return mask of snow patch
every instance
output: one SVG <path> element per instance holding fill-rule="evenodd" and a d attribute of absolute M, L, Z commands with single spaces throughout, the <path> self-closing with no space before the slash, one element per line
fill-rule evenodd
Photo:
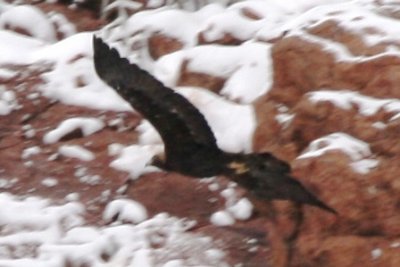
<path fill-rule="evenodd" d="M 354 1 L 344 0 L 339 2 L 331 3 L 326 2 L 312 8 L 298 16 L 294 17 L 279 26 L 275 31 L 281 35 L 286 32 L 286 36 L 296 36 L 314 43 L 319 44 L 336 57 L 338 61 L 363 61 L 368 60 L 385 55 L 394 55 L 399 56 L 400 52 L 400 48 L 397 37 L 399 34 L 399 21 L 382 11 L 382 3 L 368 0 Z M 332 21 L 337 23 L 343 30 L 361 37 L 365 43 L 369 46 L 381 45 L 386 48 L 384 52 L 377 55 L 368 56 L 360 55 L 353 55 L 346 46 L 339 42 L 308 33 L 307 30 L 327 22 Z"/>
<path fill-rule="evenodd" d="M 61 139 L 66 135 L 76 130 L 80 130 L 84 136 L 90 135 L 104 128 L 104 124 L 102 120 L 95 118 L 91 118 L 78 117 L 74 118 L 70 118 L 65 120 L 57 126 L 57 128 L 45 134 L 42 141 L 46 144 L 52 144 L 57 142 Z"/>
<path fill-rule="evenodd" d="M 378 166 L 379 162 L 378 160 L 374 159 L 362 159 L 351 163 L 350 165 L 356 173 L 365 174 L 369 173 L 370 170 Z"/>
<path fill-rule="evenodd" d="M 49 19 L 49 21 L 56 26 L 58 32 L 59 32 L 64 36 L 62 37 L 67 37 L 71 36 L 77 32 L 76 29 L 75 25 L 70 22 L 69 21 L 63 14 L 54 12 L 50 12 L 48 13 Z"/>
<path fill-rule="evenodd" d="M 388 112 L 395 113 L 394 117 L 400 113 L 400 101 L 397 99 L 379 99 L 363 95 L 357 92 L 344 90 L 338 91 L 324 90 L 313 92 L 307 94 L 307 95 L 311 102 L 315 103 L 325 101 L 331 102 L 336 106 L 342 109 L 349 110 L 356 106 L 361 114 L 365 116 L 371 116 L 375 115 L 378 111 L 382 109 Z"/>
<path fill-rule="evenodd" d="M 27 148 L 22 151 L 22 153 L 21 158 L 23 159 L 27 159 L 32 156 L 41 153 L 41 148 L 37 146 L 33 146 L 28 148 Z"/>
<path fill-rule="evenodd" d="M 36 134 L 36 130 L 31 126 L 33 125 L 28 124 L 26 124 L 22 126 L 23 134 L 25 138 L 29 139 L 33 138 Z"/>
<path fill-rule="evenodd" d="M 370 149 L 368 144 L 345 133 L 338 132 L 320 138 L 313 141 L 309 145 L 306 149 L 297 159 L 300 159 L 312 157 L 316 157 L 320 156 L 329 151 L 337 150 L 341 151 L 350 157 L 352 163 L 350 164 L 355 172 L 365 174 L 378 165 L 379 161 L 371 158 L 373 156 Z"/>
<path fill-rule="evenodd" d="M 206 16 L 210 16 L 223 10 L 219 5 L 210 5 L 196 12 L 192 12 L 176 9 L 164 9 L 148 10 L 137 13 L 129 18 L 125 26 L 128 31 L 123 34 L 131 35 L 139 33 L 145 37 L 151 36 L 154 33 L 166 34 L 167 35 L 182 41 L 185 46 L 192 46 L 197 44 L 197 36 L 201 23 Z M 116 39 L 117 35 L 112 37 Z"/>
<path fill-rule="evenodd" d="M 3 85 L 0 85 L 0 116 L 4 116 L 10 114 L 12 111 L 18 107 L 18 103 L 14 92 L 6 89 L 7 88 Z"/>
<path fill-rule="evenodd" d="M 22 30 L 29 34 L 36 39 L 38 39 L 47 42 L 54 42 L 56 39 L 56 34 L 55 30 L 53 26 L 46 16 L 40 9 L 33 6 L 27 5 L 21 5 L 10 8 L 1 14 L 0 19 L 0 29 L 17 29 Z"/>
<path fill-rule="evenodd" d="M 41 184 L 47 187 L 53 187 L 57 185 L 58 184 L 58 180 L 54 178 L 49 177 L 44 179 L 41 182 Z"/>
<path fill-rule="evenodd" d="M 246 220 L 250 218 L 253 212 L 253 204 L 246 198 L 242 198 L 238 199 L 235 189 L 236 184 L 231 184 L 228 188 L 224 189 L 220 194 L 225 198 L 225 210 L 222 210 L 215 212 L 211 215 L 210 222 L 218 226 L 225 226 L 234 224 L 236 220 Z"/>
<path fill-rule="evenodd" d="M 33 62 L 44 62 L 56 63 L 52 71 L 44 73 L 41 77 L 47 82 L 39 88 L 44 96 L 61 102 L 65 104 L 83 106 L 88 108 L 121 111 L 127 111 L 131 110 L 130 106 L 126 103 L 111 89 L 102 82 L 95 73 L 92 56 L 92 43 L 91 41 L 93 34 L 88 32 L 76 34 L 52 45 L 48 45 L 36 50 L 29 55 Z"/>
<path fill-rule="evenodd" d="M 74 158 L 84 161 L 91 161 L 95 159 L 95 155 L 90 151 L 78 145 L 61 145 L 63 146 L 59 147 L 58 152 L 59 154 L 65 157 Z"/>
<path fill-rule="evenodd" d="M 373 260 L 377 260 L 378 259 L 382 256 L 383 252 L 382 249 L 378 248 L 374 249 L 371 252 L 371 256 Z"/>
<path fill-rule="evenodd" d="M 0 79 L 4 80 L 8 80 L 13 78 L 17 76 L 18 72 L 11 70 L 3 68 L 1 69 L 0 70 Z"/>
<path fill-rule="evenodd" d="M 42 41 L 12 32 L 0 30 L 0 40 L 2 40 L 0 43 L 0 65 L 13 64 L 29 64 L 33 62 L 32 57 L 32 53 L 45 45 Z"/>
<path fill-rule="evenodd" d="M 132 178 L 136 179 L 141 175 L 148 172 L 156 171 L 159 169 L 150 165 L 152 160 L 155 155 L 159 154 L 162 150 L 162 146 L 156 145 L 134 145 L 123 148 L 117 158 L 110 163 L 110 167 L 112 167 L 118 170 L 128 172 Z"/>
<path fill-rule="evenodd" d="M 275 116 L 276 121 L 280 124 L 281 124 L 283 128 L 287 128 L 294 118 L 295 116 L 295 114 L 290 114 L 289 111 L 288 107 L 287 107 L 283 105 L 279 105 L 278 104 L 277 109 L 279 113 Z"/>
<path fill-rule="evenodd" d="M 13 187 L 18 181 L 18 178 L 11 178 L 13 179 L 5 178 L 0 178 L 0 189 L 9 189 Z"/>
<path fill-rule="evenodd" d="M 171 86 L 176 85 L 176 77 L 179 77 L 180 67 L 184 62 L 187 62 L 187 71 L 207 74 L 213 76 L 227 79 L 222 88 L 220 93 L 229 99 L 243 103 L 251 103 L 258 97 L 264 94 L 269 90 L 272 80 L 272 68 L 270 56 L 270 49 L 271 45 L 257 42 L 248 42 L 238 46 L 204 45 L 178 51 L 174 53 L 168 54 L 159 59 L 156 63 L 154 72 L 157 78 L 163 81 L 166 85 Z"/>
<path fill-rule="evenodd" d="M 246 220 L 250 218 L 252 214 L 253 210 L 253 204 L 246 198 L 241 198 L 241 199 L 236 202 L 238 203 L 232 204 L 234 205 L 228 207 L 227 210 L 232 214 L 235 219 L 240 220 Z"/>
<path fill-rule="evenodd" d="M 115 219 L 122 222 L 127 222 L 136 224 L 142 222 L 148 218 L 147 211 L 145 207 L 137 201 L 126 199 L 118 199 L 114 200 L 107 205 L 103 214 L 103 219 L 106 221 L 111 221 Z"/>
<path fill-rule="evenodd" d="M 52 205 L 49 200 L 35 197 L 21 198 L 5 193 L 0 193 L 0 226 L 2 230 L 0 234 L 0 266 L 5 267 L 35 266 L 48 267 L 63 267 L 67 261 L 74 265 L 137 267 L 150 266 L 164 266 L 168 264 L 179 262 L 184 266 L 212 266 L 225 267 L 229 266 L 224 262 L 224 253 L 215 247 L 211 238 L 186 231 L 194 224 L 163 214 L 159 214 L 152 218 L 145 220 L 141 208 L 137 210 L 137 206 L 128 200 L 119 200 L 127 202 L 110 203 L 104 214 L 120 209 L 124 210 L 126 218 L 132 218 L 131 212 L 137 215 L 140 222 L 136 224 L 118 222 L 110 225 L 98 226 L 87 226 L 81 215 L 85 210 L 82 204 L 74 202 L 61 205 Z"/>
<path fill-rule="evenodd" d="M 210 220 L 211 223 L 217 226 L 225 226 L 232 225 L 235 223 L 235 219 L 233 217 L 228 211 L 224 210 L 220 211 L 218 211 L 212 214 Z"/>

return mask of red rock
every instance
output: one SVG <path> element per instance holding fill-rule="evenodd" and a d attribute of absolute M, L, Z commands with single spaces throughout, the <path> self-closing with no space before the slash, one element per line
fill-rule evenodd
<path fill-rule="evenodd" d="M 395 222 L 400 221 L 399 212 L 400 201 L 398 177 L 400 173 L 397 162 L 400 147 L 398 142 L 399 120 L 390 120 L 394 113 L 382 110 L 368 116 L 360 113 L 360 108 L 355 105 L 348 110 L 338 107 L 327 101 L 312 103 L 306 93 L 318 90 L 352 90 L 368 96 L 379 98 L 399 98 L 400 94 L 398 89 L 400 57 L 381 54 L 388 44 L 369 45 L 363 42 L 362 36 L 342 28 L 338 22 L 328 20 L 307 29 L 308 33 L 345 46 L 354 56 L 375 56 L 366 60 L 340 60 L 333 54 L 317 43 L 313 43 L 299 36 L 283 38 L 277 41 L 272 50 L 274 70 L 274 83 L 269 93 L 258 100 L 255 104 L 259 124 L 254 137 L 254 149 L 258 151 L 271 151 L 281 158 L 292 161 L 293 175 L 326 203 L 336 209 L 340 215 L 336 217 L 314 208 L 305 206 L 303 222 L 298 235 L 294 240 L 293 259 L 290 266 L 397 266 L 399 258 L 392 250 L 387 248 L 390 241 L 399 235 L 399 228 Z M 294 160 L 313 140 L 335 132 L 345 132 L 370 144 L 371 151 L 379 161 L 378 166 L 367 174 L 363 175 L 355 172 L 349 165 L 352 161 L 347 155 L 339 151 L 330 151 L 319 157 Z M 287 124 L 279 124 L 275 116 L 280 114 L 279 107 L 283 105 L 287 107 L 287 113 L 294 116 Z M 371 250 L 382 245 L 383 254 L 377 259 L 371 258 Z M 283 220 L 281 224 L 283 229 L 290 229 L 290 220 Z M 386 125 L 384 129 L 373 125 L 377 122 L 382 122 Z M 370 32 L 380 31 L 371 27 Z"/>
<path fill-rule="evenodd" d="M 162 34 L 156 33 L 154 34 L 148 38 L 148 42 L 149 52 L 152 58 L 155 60 L 166 54 L 168 54 L 174 52 L 183 48 L 183 43 L 176 39 Z"/>
<path fill-rule="evenodd" d="M 51 12 L 55 12 L 60 13 L 63 15 L 71 22 L 76 26 L 77 32 L 86 31 L 93 31 L 98 29 L 106 24 L 105 20 L 100 19 L 96 11 L 88 9 L 81 8 L 73 9 L 69 8 L 67 5 L 60 3 L 51 3 L 41 2 L 35 5 L 46 13 Z M 62 38 L 65 37 L 58 29 L 58 36 Z"/>
<path fill-rule="evenodd" d="M 300 238 L 296 245 L 302 254 L 297 256 L 294 260 L 292 266 L 321 266 L 334 267 L 338 266 L 342 267 L 363 266 L 373 267 L 388 266 L 398 266 L 400 259 L 398 249 L 390 245 L 394 243 L 394 242 L 386 240 L 380 237 L 369 237 L 347 236 L 337 236 L 335 237 L 331 237 L 319 239 L 315 237 Z M 356 257 L 353 255 L 359 255 Z"/>
<path fill-rule="evenodd" d="M 196 72 L 189 70 L 187 66 L 188 66 L 189 60 L 188 62 L 187 60 L 182 63 L 181 72 L 179 79 L 177 83 L 178 86 L 189 86 L 200 87 L 208 89 L 214 92 L 219 92 L 222 88 L 225 82 L 225 79 L 221 77 L 218 77 L 203 73 Z"/>
<path fill-rule="evenodd" d="M 201 228 L 196 231 L 214 238 L 222 249 L 228 254 L 226 258 L 229 264 L 233 265 L 239 263 L 243 264 L 244 266 L 261 267 L 266 267 L 271 266 L 282 267 L 287 266 L 287 261 L 288 257 L 285 243 L 279 235 L 274 225 L 264 218 L 259 218 L 245 223 L 241 223 L 233 226 L 227 227 L 206 226 Z"/>

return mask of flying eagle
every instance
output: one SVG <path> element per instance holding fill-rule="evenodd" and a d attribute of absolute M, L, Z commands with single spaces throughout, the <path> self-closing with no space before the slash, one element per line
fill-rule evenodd
<path fill-rule="evenodd" d="M 230 153 L 223 151 L 217 146 L 216 139 L 210 127 L 204 117 L 186 98 L 167 87 L 150 74 L 135 64 L 131 64 L 126 58 L 121 58 L 116 49 L 110 47 L 99 38 L 93 36 L 94 60 L 95 70 L 100 78 L 111 87 L 137 111 L 143 115 L 158 131 L 164 144 L 165 149 L 163 158 L 157 157 L 154 164 L 168 171 L 173 171 L 195 177 L 207 177 L 219 175 L 225 176 L 248 190 L 250 194 L 260 200 L 289 200 L 299 204 L 309 204 L 336 214 L 336 211 L 321 201 L 311 193 L 298 181 L 290 175 L 291 168 L 289 164 L 278 159 L 269 153 Z"/>

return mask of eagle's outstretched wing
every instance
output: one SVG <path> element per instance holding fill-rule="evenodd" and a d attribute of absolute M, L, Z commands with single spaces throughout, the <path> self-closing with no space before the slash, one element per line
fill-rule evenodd
<path fill-rule="evenodd" d="M 121 58 L 116 49 L 110 47 L 106 44 L 100 38 L 94 37 L 93 41 L 95 69 L 99 77 L 110 86 L 148 120 L 158 131 L 164 143 L 167 161 L 184 162 L 194 153 L 201 154 L 219 153 L 215 138 L 207 122 L 202 114 L 185 98 L 171 89 L 165 86 L 150 74 L 136 65 L 131 63 L 126 58 Z"/>

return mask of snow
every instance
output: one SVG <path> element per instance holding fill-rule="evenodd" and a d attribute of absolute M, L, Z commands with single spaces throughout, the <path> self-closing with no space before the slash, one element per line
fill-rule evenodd
<path fill-rule="evenodd" d="M 110 163 L 110 167 L 114 168 L 118 170 L 128 172 L 131 178 L 136 179 L 141 175 L 145 173 L 158 170 L 156 167 L 150 165 L 153 157 L 162 151 L 162 146 L 158 145 L 132 145 L 115 152 L 119 155 Z"/>
<path fill-rule="evenodd" d="M 59 147 L 58 152 L 61 155 L 65 157 L 74 158 L 84 161 L 91 161 L 95 159 L 95 155 L 90 151 L 78 145 L 63 145 Z"/>
<path fill-rule="evenodd" d="M 57 179 L 49 177 L 44 179 L 43 179 L 41 183 L 43 185 L 47 187 L 53 187 L 57 185 L 58 183 Z"/>
<path fill-rule="evenodd" d="M 299 15 L 288 20 L 284 23 L 280 24 L 275 30 L 275 37 L 287 32 L 286 36 L 300 36 L 301 38 L 320 45 L 335 56 L 338 61 L 364 61 L 379 57 L 386 55 L 392 55 L 399 56 L 400 52 L 400 47 L 396 38 L 399 34 L 399 20 L 391 17 L 382 12 L 378 2 L 371 0 L 347 0 L 331 2 L 325 1 L 322 5 L 314 1 L 310 1 L 318 4 Z M 318 26 L 327 21 L 332 21 L 337 23 L 345 31 L 356 34 L 362 38 L 364 42 L 370 46 L 379 45 L 386 46 L 384 53 L 368 56 L 352 54 L 346 46 L 339 42 L 326 38 L 316 36 L 306 32 L 311 28 Z M 269 39 L 263 35 L 269 36 L 268 27 L 266 31 L 259 30 L 258 38 L 263 39 Z"/>
<path fill-rule="evenodd" d="M 61 139 L 66 135 L 76 130 L 80 130 L 84 136 L 88 136 L 92 134 L 101 130 L 105 126 L 102 120 L 96 118 L 77 117 L 71 118 L 65 120 L 58 125 L 57 128 L 50 131 L 45 134 L 43 138 L 43 144 L 52 144 L 57 142 Z"/>
<path fill-rule="evenodd" d="M 32 146 L 34 147 L 30 147 L 23 150 L 22 153 L 21 158 L 25 160 L 26 159 L 27 159 L 32 156 L 40 153 L 41 152 L 41 148 L 38 146 Z"/>
<path fill-rule="evenodd" d="M 108 155 L 111 156 L 116 156 L 120 154 L 121 154 L 121 153 L 124 148 L 125 147 L 121 144 L 117 143 L 113 143 L 108 146 Z"/>
<path fill-rule="evenodd" d="M 353 160 L 359 160 L 371 155 L 371 152 L 368 144 L 345 133 L 334 133 L 317 139 L 310 143 L 305 153 L 301 154 L 298 158 L 316 157 L 321 155 L 331 150 L 342 150 L 346 154 Z"/>
<path fill-rule="evenodd" d="M 10 8 L 1 14 L 0 19 L 0 29 L 18 28 L 28 33 L 33 37 L 40 40 L 47 42 L 54 42 L 56 39 L 56 33 L 54 27 L 43 12 L 40 9 L 33 6 L 25 5 L 21 5 L 19 6 L 15 6 Z M 34 25 L 34 27 L 31 26 Z"/>
<path fill-rule="evenodd" d="M 357 107 L 360 114 L 366 116 L 372 116 L 376 114 L 379 110 L 383 110 L 387 112 L 395 113 L 394 117 L 400 113 L 400 100 L 396 99 L 379 99 L 363 95 L 357 92 L 345 90 L 334 91 L 330 90 L 322 90 L 313 92 L 307 94 L 308 98 L 314 103 L 326 101 L 332 102 L 336 106 L 342 109 L 349 110 L 353 108 L 353 107 Z"/>
<path fill-rule="evenodd" d="M 75 177 L 79 179 L 80 182 L 85 184 L 92 185 L 96 185 L 101 183 L 101 176 L 94 174 L 89 173 L 87 168 L 82 166 L 78 166 L 74 174 Z"/>
<path fill-rule="evenodd" d="M 328 135 L 317 139 L 311 142 L 305 150 L 297 159 L 302 159 L 312 157 L 317 157 L 322 155 L 329 151 L 341 151 L 349 157 L 352 162 L 350 164 L 354 171 L 363 174 L 367 174 L 370 170 L 378 165 L 378 160 L 371 158 L 373 156 L 368 144 L 345 133 L 337 132 Z"/>
<path fill-rule="evenodd" d="M 226 33 L 230 34 L 234 37 L 240 40 L 247 40 L 251 38 L 259 29 L 264 21 L 254 20 L 250 19 L 240 14 L 240 10 L 235 9 L 234 6 L 226 11 L 220 14 L 214 16 L 209 19 L 202 25 L 204 29 L 202 32 L 204 37 L 206 41 L 211 42 L 218 40 L 223 38 Z"/>
<path fill-rule="evenodd" d="M 221 94 L 232 100 L 237 100 L 243 103 L 251 103 L 258 97 L 268 91 L 272 75 L 272 69 L 270 57 L 269 57 L 271 45 L 255 42 L 247 42 L 238 46 L 206 45 L 199 46 L 169 54 L 161 58 L 156 62 L 154 71 L 155 75 L 167 85 L 172 87 L 177 82 L 169 77 L 177 77 L 178 73 L 180 69 L 176 67 L 181 65 L 187 61 L 187 71 L 203 73 L 218 77 L 227 78 L 226 82 L 221 90 Z"/>
<path fill-rule="evenodd" d="M 62 14 L 54 12 L 50 12 L 48 13 L 49 19 L 49 21 L 54 24 L 57 29 L 57 31 L 64 35 L 62 36 L 68 37 L 73 35 L 76 34 L 76 29 L 75 25 L 68 21 L 68 19 Z"/>
<path fill-rule="evenodd" d="M 212 214 L 210 218 L 210 222 L 215 225 L 220 226 L 225 226 L 234 224 L 238 220 L 248 220 L 252 216 L 253 212 L 253 204 L 246 198 L 238 198 L 235 188 L 236 184 L 232 183 L 225 189 L 221 191 L 221 195 L 225 200 L 225 209 L 217 211 Z"/>
<path fill-rule="evenodd" d="M 4 85 L 0 85 L 0 116 L 4 116 L 10 114 L 12 111 L 13 110 L 17 108 L 18 104 L 16 99 L 15 94 L 13 91 L 7 89 Z"/>
<path fill-rule="evenodd" d="M 148 217 L 146 208 L 138 202 L 133 200 L 125 199 L 117 199 L 109 203 L 106 207 L 102 218 L 106 221 L 111 221 L 116 217 L 117 221 L 127 222 L 135 224 L 145 221 Z"/>
<path fill-rule="evenodd" d="M 35 51 L 44 45 L 42 41 L 12 32 L 0 30 L 0 40 L 5 40 L 0 43 L 0 64 L 27 64 L 32 62 L 31 56 L 34 50 Z"/>
<path fill-rule="evenodd" d="M 0 178 L 0 189 L 9 189 L 13 187 L 18 181 L 18 179 L 16 178 L 8 179 L 10 178 L 4 179 L 6 178 Z"/>
<path fill-rule="evenodd" d="M 204 115 L 215 135 L 217 140 L 217 144 L 224 150 L 231 152 L 250 152 L 252 148 L 252 138 L 256 125 L 254 109 L 251 105 L 237 104 L 221 99 L 211 92 L 197 89 L 187 88 L 181 88 L 178 92 L 182 94 L 190 100 L 191 100 L 194 105 L 199 108 Z"/>
<path fill-rule="evenodd" d="M 382 249 L 378 248 L 374 249 L 371 252 L 371 256 L 373 260 L 377 260 L 378 259 L 382 256 L 383 252 Z"/>
<path fill-rule="evenodd" d="M 351 163 L 350 166 L 352 167 L 355 172 L 362 174 L 367 174 L 371 171 L 370 170 L 378 166 L 379 162 L 378 160 L 374 159 L 363 159 Z"/>
<path fill-rule="evenodd" d="M 202 20 L 211 15 L 223 11 L 222 7 L 218 5 L 209 5 L 196 12 L 191 12 L 175 9 L 159 9 L 140 12 L 129 18 L 125 26 L 128 32 L 126 33 L 129 35 L 140 32 L 142 35 L 149 36 L 153 33 L 168 33 L 168 35 L 181 41 L 188 46 L 193 46 L 197 41 L 197 32 L 200 27 Z"/>
<path fill-rule="evenodd" d="M 140 205 L 129 200 L 123 200 L 109 204 L 104 213 L 117 210 L 125 212 L 126 219 L 134 219 L 139 220 L 134 224 L 127 222 L 119 222 L 100 227 L 87 225 L 82 215 L 85 211 L 84 205 L 74 202 L 54 206 L 49 200 L 35 197 L 21 198 L 5 193 L 0 193 L 0 226 L 2 230 L 0 238 L 0 266 L 5 267 L 37 266 L 46 267 L 63 267 L 67 261 L 79 266 L 88 264 L 92 266 L 128 266 L 132 267 L 155 266 L 161 266 L 165 263 L 172 262 L 181 262 L 183 266 L 217 266 L 224 267 L 229 266 L 222 261 L 224 253 L 215 247 L 211 239 L 197 234 L 186 231 L 193 225 L 162 213 L 146 220 Z M 183 255 L 195 255 L 187 260 Z M 134 213 L 137 217 L 133 216 L 130 212 Z M 105 255 L 108 260 L 103 260 Z"/>
<path fill-rule="evenodd" d="M 253 204 L 246 198 L 242 198 L 233 205 L 229 207 L 228 206 L 228 211 L 232 214 L 235 219 L 240 220 L 246 220 L 250 218 L 252 214 L 253 210 Z"/>
<path fill-rule="evenodd" d="M 17 72 L 7 69 L 0 69 L 0 79 L 8 80 L 14 78 L 17 74 Z"/>
<path fill-rule="evenodd" d="M 29 54 L 29 58 L 34 62 L 48 62 L 56 65 L 53 70 L 42 75 L 46 82 L 40 89 L 43 94 L 48 97 L 62 102 L 62 103 L 81 106 L 96 109 L 101 109 L 121 111 L 132 110 L 114 91 L 106 86 L 97 76 L 93 66 L 91 41 L 93 34 L 85 32 L 75 34 L 63 40 L 51 45 L 42 46 L 40 49 L 36 49 Z"/>
<path fill-rule="evenodd" d="M 284 128 L 288 127 L 290 123 L 291 123 L 295 116 L 295 114 L 290 114 L 287 106 L 280 104 L 276 106 L 279 113 L 275 116 L 276 121 L 280 124 L 281 124 L 283 128 Z"/>
<path fill-rule="evenodd" d="M 218 211 L 212 214 L 210 220 L 211 223 L 218 226 L 227 226 L 232 225 L 235 223 L 235 219 L 233 217 L 228 211 L 222 210 L 223 211 Z"/>

